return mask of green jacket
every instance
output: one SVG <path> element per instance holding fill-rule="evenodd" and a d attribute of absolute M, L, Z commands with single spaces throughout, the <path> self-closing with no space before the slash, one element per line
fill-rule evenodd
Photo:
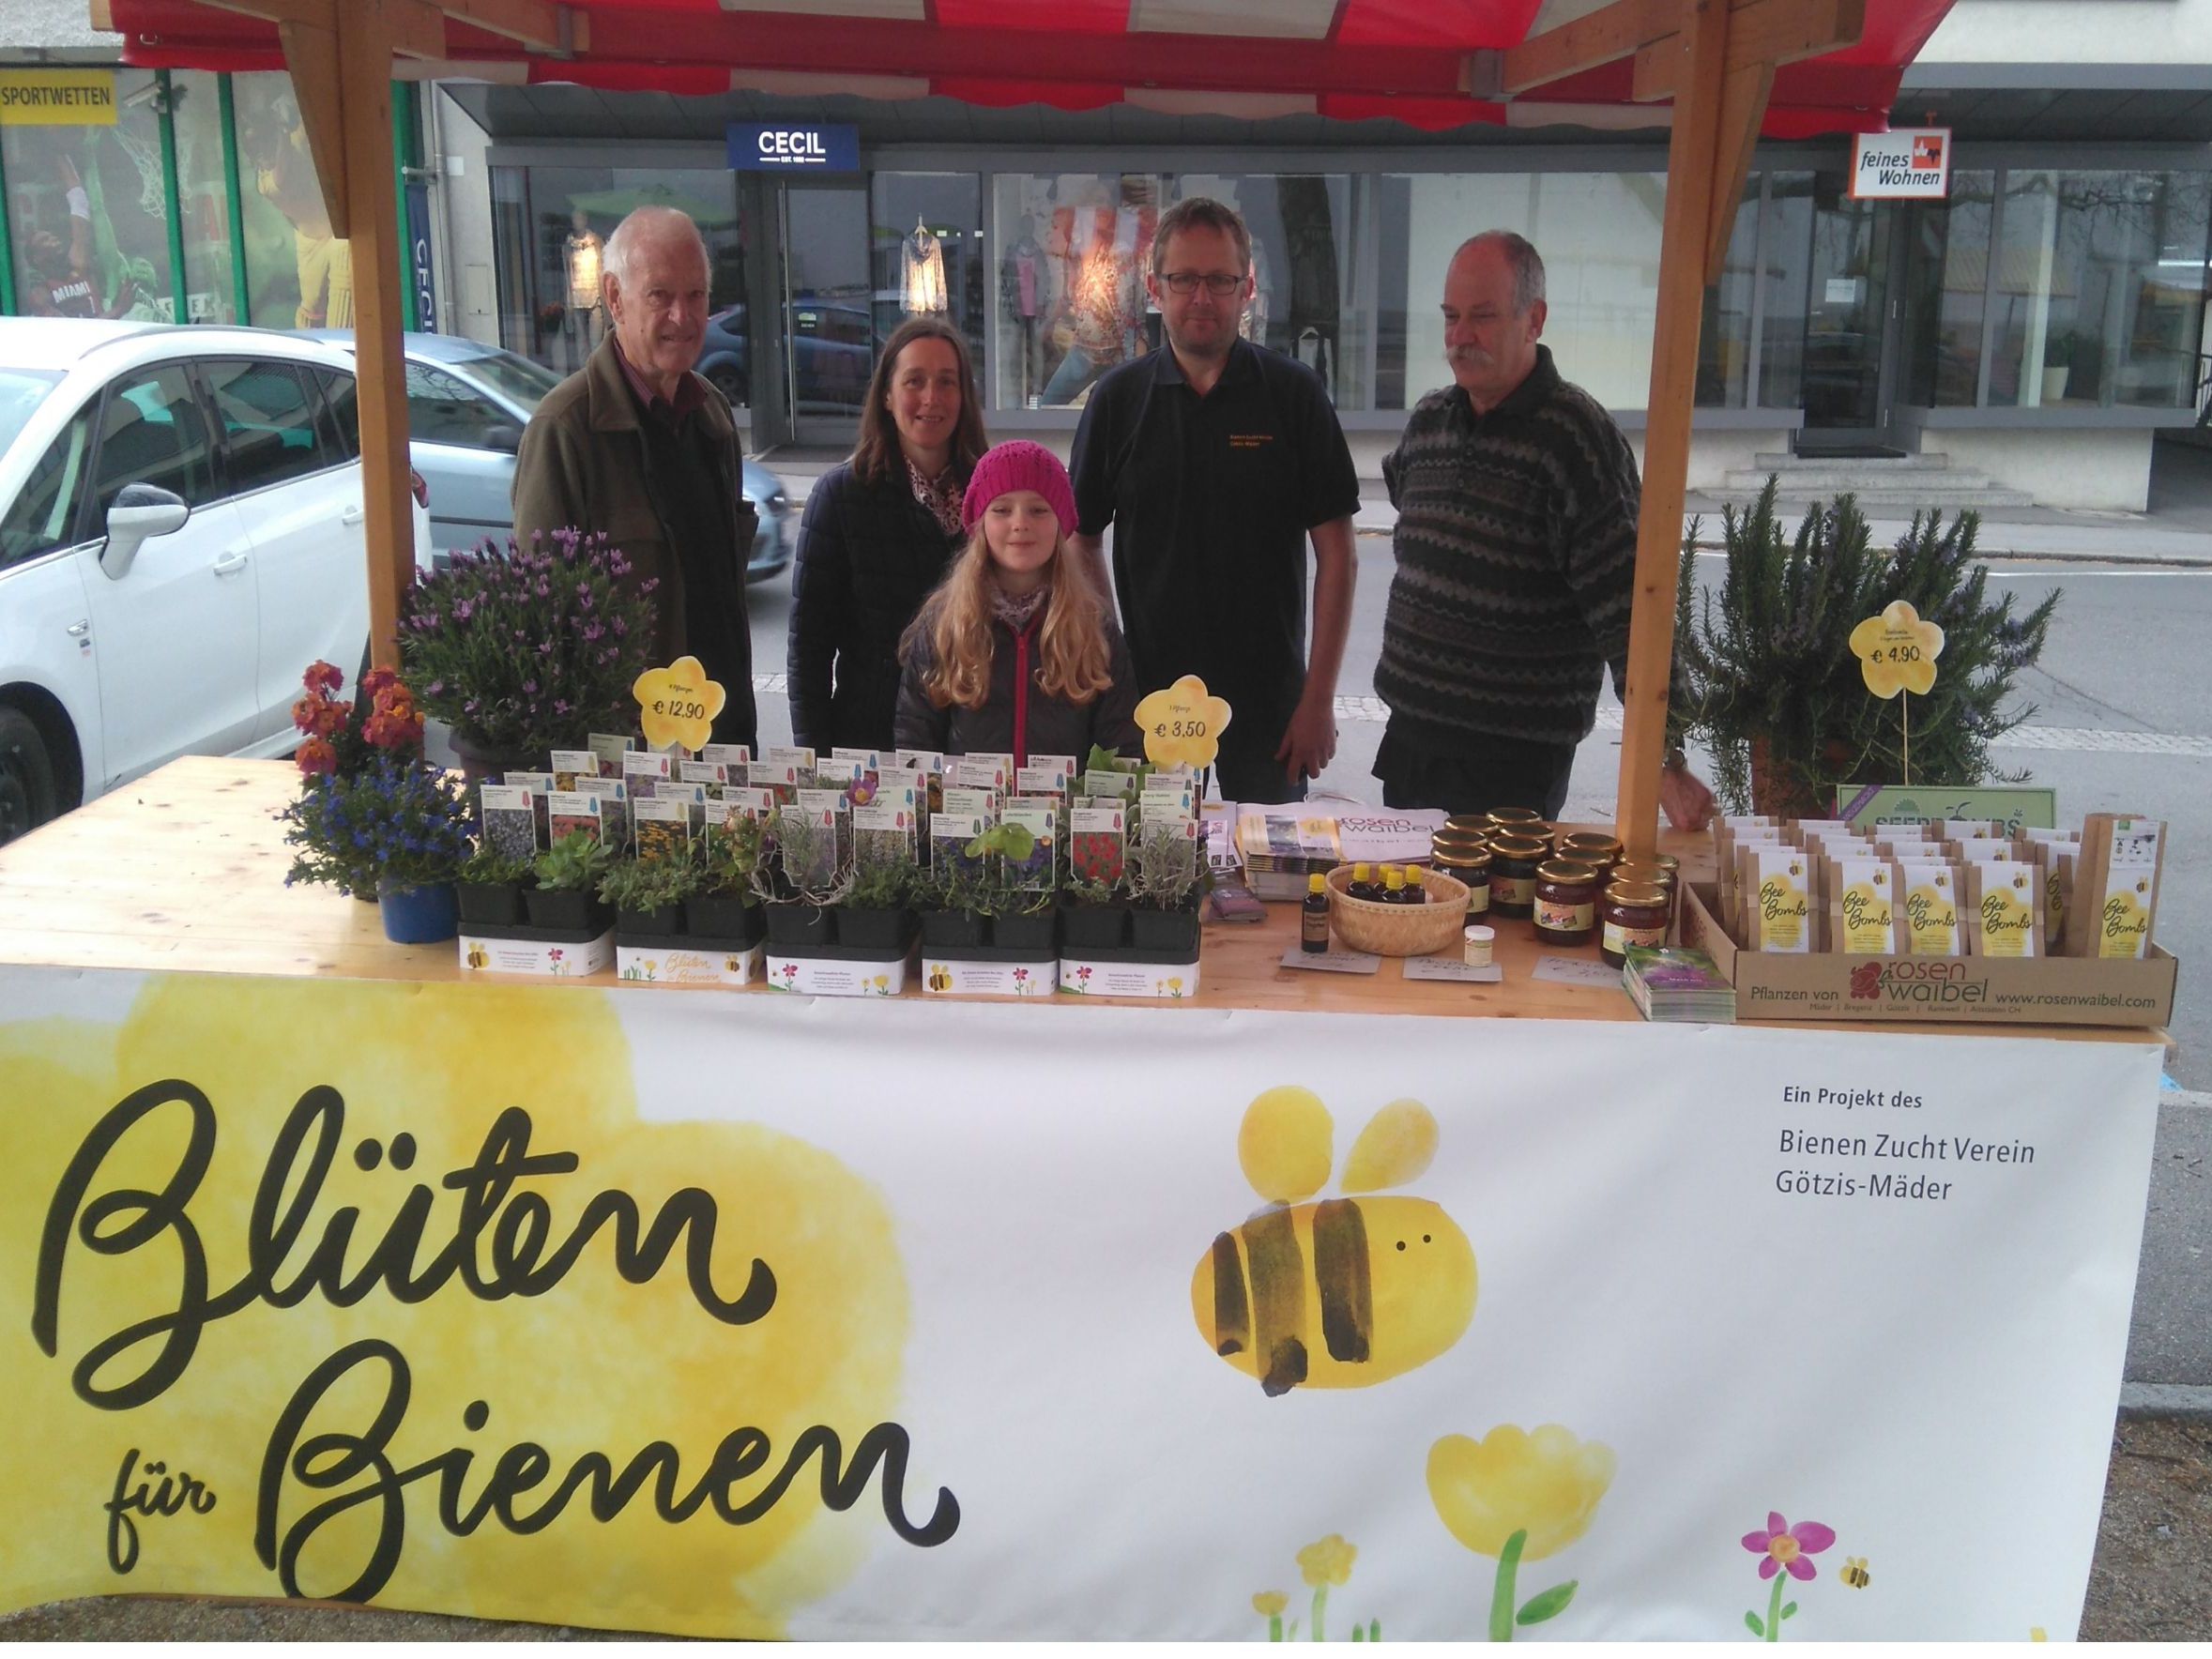
<path fill-rule="evenodd" d="M 657 578 L 655 662 L 664 664 L 694 647 L 686 639 L 686 608 L 710 602 L 733 616 L 737 639 L 749 648 L 744 574 L 757 526 L 757 513 L 741 495 L 741 461 L 735 425 L 724 396 L 709 387 L 694 418 L 705 421 L 719 456 L 720 487 L 736 512 L 736 545 L 712 562 L 717 591 L 710 595 L 689 595 L 665 518 L 648 476 L 642 413 L 623 373 L 610 332 L 580 369 L 547 394 L 524 431 L 511 492 L 516 540 L 572 526 L 589 532 L 603 531 L 631 561 L 635 582 Z M 749 651 L 743 664 L 709 664 L 722 671 L 732 712 L 752 708 Z"/>

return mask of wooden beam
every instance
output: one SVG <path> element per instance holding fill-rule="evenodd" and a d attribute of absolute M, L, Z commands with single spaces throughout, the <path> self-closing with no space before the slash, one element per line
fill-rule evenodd
<path fill-rule="evenodd" d="M 1634 857 L 1652 852 L 1656 842 L 1683 516 L 1705 282 L 1705 258 L 1721 132 L 1730 16 L 1728 0 L 1685 0 L 1678 17 L 1689 57 L 1671 128 L 1642 479 L 1615 831 Z"/>
<path fill-rule="evenodd" d="M 274 23 L 301 23 L 332 30 L 336 25 L 332 0 L 201 0 L 204 5 Z"/>
<path fill-rule="evenodd" d="M 1729 71 L 1725 79 L 1716 148 L 1712 205 L 1705 243 L 1704 282 L 1708 286 L 1720 280 L 1752 155 L 1772 89 L 1776 67 L 1769 63 Z"/>
<path fill-rule="evenodd" d="M 343 238 L 349 235 L 350 205 L 337 30 L 297 22 L 279 23 L 279 35 L 333 236 Z"/>
<path fill-rule="evenodd" d="M 113 23 L 111 0 L 88 0 L 87 11 L 90 26 L 94 31 L 103 33 L 117 33 Z"/>
<path fill-rule="evenodd" d="M 394 53 L 415 59 L 438 60 L 447 57 L 445 17 L 438 7 L 424 0 L 386 0 L 385 8 L 388 34 Z"/>
<path fill-rule="evenodd" d="M 561 13 L 569 8 L 542 0 L 432 0 L 446 16 L 515 40 L 528 48 L 544 53 L 584 49 L 563 34 Z"/>
<path fill-rule="evenodd" d="M 1678 7 L 1674 0 L 1615 0 L 1612 4 L 1527 39 L 1504 52 L 1500 90 L 1508 97 L 1634 53 L 1648 41 L 1670 33 L 1678 25 Z"/>
<path fill-rule="evenodd" d="M 1731 75 L 1758 67 L 1795 62 L 1856 44 L 1865 28 L 1865 0 L 1738 0 L 1731 12 L 1726 73 Z M 1638 50 L 1631 96 L 1632 101 L 1650 102 L 1676 97 L 1686 56 L 1680 36 L 1671 35 Z"/>

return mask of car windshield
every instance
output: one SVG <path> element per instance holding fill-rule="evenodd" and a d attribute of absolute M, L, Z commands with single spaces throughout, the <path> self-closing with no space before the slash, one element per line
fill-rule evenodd
<path fill-rule="evenodd" d="M 46 396 L 63 379 L 60 373 L 0 367 L 0 454 L 6 453 Z"/>
<path fill-rule="evenodd" d="M 532 414 L 542 399 L 559 384 L 560 376 L 531 360 L 511 352 L 502 351 L 477 358 L 471 358 L 454 366 Z"/>

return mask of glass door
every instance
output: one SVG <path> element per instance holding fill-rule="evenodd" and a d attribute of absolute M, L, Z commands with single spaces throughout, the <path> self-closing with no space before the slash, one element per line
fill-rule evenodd
<path fill-rule="evenodd" d="M 793 440 L 801 444 L 850 444 L 875 361 L 867 196 L 857 181 L 847 186 L 787 186 L 784 191 L 784 345 Z"/>
<path fill-rule="evenodd" d="M 1800 452 L 1901 453 L 1892 430 L 1891 406 L 1897 395 L 1895 367 L 1901 282 L 1896 267 L 1903 249 L 1894 203 L 1852 200 L 1844 190 L 1844 175 L 1823 173 L 1816 180 L 1802 383 L 1805 417 L 1796 446 Z"/>

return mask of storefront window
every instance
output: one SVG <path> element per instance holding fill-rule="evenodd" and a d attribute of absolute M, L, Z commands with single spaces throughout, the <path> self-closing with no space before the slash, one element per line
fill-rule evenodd
<path fill-rule="evenodd" d="M 926 315 L 948 321 L 966 337 L 980 372 L 986 316 L 979 179 L 972 174 L 877 173 L 871 176 L 869 241 L 873 266 L 873 318 L 876 340 L 881 342 L 908 317 Z"/>
<path fill-rule="evenodd" d="M 11 124 L 0 129 L 0 165 L 5 168 L 17 307 L 23 314 L 172 321 L 175 314 L 157 83 L 151 70 L 99 71 L 113 83 L 113 124 Z M 72 84 L 84 83 L 86 70 L 56 72 Z"/>
<path fill-rule="evenodd" d="M 211 72 L 176 70 L 170 73 L 171 104 L 177 160 L 186 297 L 186 320 L 194 323 L 236 323 L 227 186 L 218 77 Z"/>
<path fill-rule="evenodd" d="M 1148 313 L 1142 273 L 1149 266 L 1152 238 L 1165 193 L 1165 180 L 1154 175 L 999 175 L 993 180 L 996 241 L 994 249 L 997 407 L 1007 408 L 1075 406 L 1103 373 L 1151 349 L 1158 326 L 1156 313 Z"/>
<path fill-rule="evenodd" d="M 675 206 L 694 220 L 707 245 L 709 260 L 709 314 L 698 371 L 739 406 L 748 402 L 750 367 L 744 303 L 744 256 L 732 174 L 719 169 L 536 168 L 492 170 L 495 236 L 500 248 L 499 281 L 504 344 L 564 375 L 580 368 L 609 327 L 602 291 L 605 241 L 628 212 L 644 205 Z"/>
<path fill-rule="evenodd" d="M 350 249 L 347 240 L 334 236 L 288 73 L 256 72 L 233 76 L 233 105 L 239 169 L 250 323 L 274 328 L 353 327 L 354 315 Z"/>
<path fill-rule="evenodd" d="M 1696 402 L 1699 406 L 1738 408 L 1745 406 L 1749 366 L 1752 298 L 1755 283 L 1761 176 L 1754 171 L 1747 178 L 1733 223 L 1720 277 L 1704 291 Z"/>
<path fill-rule="evenodd" d="M 1997 312 L 1990 387 L 1991 404 L 2033 407 L 2087 403 L 2179 407 L 2190 402 L 2204 307 L 2207 178 L 2201 173 L 2015 171 L 2004 175 L 1999 253 L 1992 302 Z"/>
<path fill-rule="evenodd" d="M 1925 406 L 1972 406 L 1976 403 L 1989 263 L 1993 173 L 1954 172 L 1947 202 L 1915 204 L 1908 245 L 1907 403 Z"/>
<path fill-rule="evenodd" d="M 1547 264 L 1548 312 L 1544 337 L 1563 374 L 1609 407 L 1641 408 L 1648 400 L 1665 190 L 1661 174 L 1501 174 L 1407 175 L 1407 266 L 1400 276 L 1406 296 L 1402 404 L 1402 408 L 1448 382 L 1440 307 L 1444 273 L 1453 251 L 1468 236 L 1488 229 L 1513 230 L 1531 239 Z"/>
<path fill-rule="evenodd" d="M 1759 252 L 1759 281 L 1763 283 L 1760 407 L 1791 408 L 1801 406 L 1804 395 L 1804 356 L 1810 300 L 1815 175 L 1809 172 L 1778 172 L 1772 175 Z"/>

